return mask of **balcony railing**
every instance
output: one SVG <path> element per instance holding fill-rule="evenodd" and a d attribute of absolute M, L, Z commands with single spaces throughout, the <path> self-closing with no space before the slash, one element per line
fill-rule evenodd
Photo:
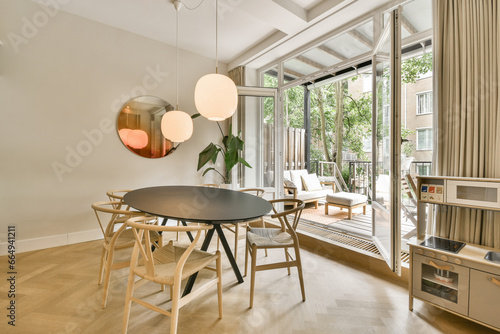
<path fill-rule="evenodd" d="M 351 192 L 361 193 L 370 197 L 372 170 L 372 165 L 370 161 L 343 161 L 348 164 L 348 175 L 347 180 L 341 179 L 338 181 L 347 184 L 347 190 Z M 338 178 L 340 177 L 340 170 L 335 175 L 335 168 L 334 170 L 335 163 L 323 161 L 311 161 L 311 173 L 315 173 L 321 177 L 330 177 L 334 175 Z M 402 171 L 402 176 L 407 173 L 422 175 L 430 175 L 431 171 L 432 163 L 431 161 L 412 161 L 412 162 L 408 171 Z M 382 168 L 383 162 L 378 163 L 379 168 Z"/>

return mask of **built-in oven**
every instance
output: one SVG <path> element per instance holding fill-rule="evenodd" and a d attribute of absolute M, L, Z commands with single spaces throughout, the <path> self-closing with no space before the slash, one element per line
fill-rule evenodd
<path fill-rule="evenodd" d="M 455 258 L 451 255 L 440 254 L 430 250 L 418 248 L 413 256 L 413 295 L 426 301 L 464 315 L 468 315 L 469 292 L 469 268 L 459 265 L 461 259 Z"/>

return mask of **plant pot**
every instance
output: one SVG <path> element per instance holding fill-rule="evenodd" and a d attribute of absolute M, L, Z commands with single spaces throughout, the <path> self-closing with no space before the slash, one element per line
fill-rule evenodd
<path fill-rule="evenodd" d="M 220 184 L 220 188 L 227 189 L 235 190 L 239 188 L 239 184 Z"/>

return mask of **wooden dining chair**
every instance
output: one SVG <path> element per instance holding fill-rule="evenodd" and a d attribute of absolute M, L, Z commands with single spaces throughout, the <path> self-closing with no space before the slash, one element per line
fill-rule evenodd
<path fill-rule="evenodd" d="M 201 224 L 191 224 L 187 226 L 170 226 L 152 225 L 146 224 L 149 217 L 135 217 L 127 220 L 127 225 L 131 227 L 135 238 L 135 244 L 131 260 L 125 303 L 123 326 L 123 333 L 127 333 L 130 313 L 132 302 L 135 302 L 147 308 L 171 317 L 170 334 L 177 333 L 179 309 L 186 304 L 213 286 L 217 284 L 218 305 L 219 319 L 222 318 L 222 285 L 221 281 L 222 271 L 220 252 L 211 253 L 195 249 L 196 245 L 200 238 L 201 232 L 211 229 L 213 225 Z M 170 311 L 140 299 L 133 296 L 135 288 L 145 282 L 149 281 L 170 286 Z M 147 232 L 165 232 L 163 231 L 197 232 L 192 242 L 186 247 L 175 245 L 172 240 L 166 245 L 152 252 L 151 247 L 152 240 Z M 185 296 L 181 297 L 181 282 L 193 274 L 203 269 L 215 270 L 216 276 Z M 206 266 L 216 261 L 216 268 L 214 269 Z M 140 277 L 139 281 L 135 282 L 136 276 Z"/>
<path fill-rule="evenodd" d="M 109 201 L 118 201 L 121 203 L 114 208 L 116 209 L 121 209 L 121 207 L 125 204 L 123 201 L 123 196 L 131 190 L 125 189 L 119 189 L 115 190 L 111 190 L 106 192 L 107 197 L 108 195 Z M 125 210 L 129 210 L 129 209 L 128 205 L 125 209 Z"/>
<path fill-rule="evenodd" d="M 287 268 L 289 276 L 290 274 L 290 267 L 297 267 L 303 302 L 306 299 L 305 292 L 299 246 L 299 241 L 296 233 L 296 229 L 299 222 L 302 211 L 305 205 L 302 200 L 294 199 L 278 199 L 269 201 L 273 206 L 273 213 L 270 218 L 277 218 L 282 228 L 256 228 L 249 226 L 247 227 L 246 242 L 245 269 L 245 277 L 247 274 L 248 258 L 249 253 L 251 257 L 250 307 L 251 309 L 253 305 L 255 282 L 255 272 L 265 270 L 283 268 Z M 257 249 L 284 249 L 286 262 L 268 263 L 261 265 L 256 265 L 257 255 Z M 295 207 L 287 210 L 278 210 L 279 205 L 284 207 L 285 202 L 288 204 L 293 203 Z M 295 260 L 288 251 L 289 247 L 294 249 Z"/>
<path fill-rule="evenodd" d="M 106 308 L 110 279 L 112 270 L 124 268 L 129 266 L 130 261 L 125 261 L 114 263 L 115 251 L 133 247 L 134 243 L 134 237 L 131 228 L 127 228 L 125 221 L 133 216 L 144 216 L 143 212 L 124 210 L 115 208 L 120 206 L 121 201 L 102 201 L 91 204 L 92 209 L 93 208 L 103 235 L 102 253 L 99 273 L 98 284 L 102 284 L 104 279 L 104 287 L 102 308 Z M 157 247 L 162 246 L 162 238 L 157 232 L 153 232 L 150 237 L 155 243 Z M 158 222 L 156 217 L 147 216 L 150 221 Z"/>
<path fill-rule="evenodd" d="M 237 258 L 238 251 L 239 229 L 240 225 L 244 224 L 245 228 L 248 224 L 256 222 L 260 222 L 262 223 L 262 227 L 265 227 L 265 223 L 263 217 L 260 218 L 253 221 L 242 223 L 226 224 L 220 225 L 224 228 L 234 233 L 235 234 L 234 255 L 235 261 Z M 251 194 L 262 198 L 265 194 L 265 190 L 261 188 L 248 188 L 244 189 L 241 189 L 237 191 Z M 266 250 L 266 254 L 267 256 L 267 252 Z"/>

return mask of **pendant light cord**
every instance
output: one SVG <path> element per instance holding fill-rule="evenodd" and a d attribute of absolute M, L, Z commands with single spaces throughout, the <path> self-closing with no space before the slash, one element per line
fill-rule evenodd
<path fill-rule="evenodd" d="M 215 39 L 216 59 L 216 75 L 218 72 L 218 0 L 216 0 L 216 4 L 215 19 L 216 23 L 215 28 L 216 26 Z"/>
<path fill-rule="evenodd" d="M 176 110 L 179 110 L 179 84 L 178 86 L 179 80 L 179 55 L 178 57 L 179 51 L 178 45 L 179 23 L 179 19 L 178 19 L 180 7 L 176 10 Z"/>

